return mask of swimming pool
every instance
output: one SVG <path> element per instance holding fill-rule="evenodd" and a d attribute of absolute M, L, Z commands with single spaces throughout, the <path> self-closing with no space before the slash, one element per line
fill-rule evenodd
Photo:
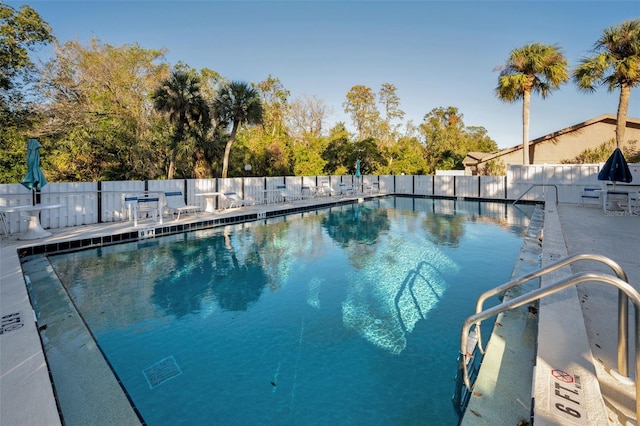
<path fill-rule="evenodd" d="M 508 280 L 515 264 L 532 207 L 468 201 L 391 197 L 289 216 L 52 256 L 50 263 L 144 421 L 149 425 L 174 424 L 270 425 L 311 424 L 455 424 L 458 418 L 451 406 L 460 324 L 474 309 L 475 299 L 482 291 Z M 37 281 L 32 280 L 34 306 L 39 310 Z M 50 356 L 45 330 L 44 347 Z"/>

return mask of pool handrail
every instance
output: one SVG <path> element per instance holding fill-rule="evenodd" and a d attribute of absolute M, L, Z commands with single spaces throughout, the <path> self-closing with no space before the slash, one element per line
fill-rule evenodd
<path fill-rule="evenodd" d="M 469 317 L 463 323 L 460 342 L 459 368 L 462 372 L 465 386 L 471 391 L 471 386 L 468 371 L 468 363 L 471 357 L 467 352 L 468 338 L 471 326 L 500 313 L 520 307 L 526 304 L 556 293 L 570 287 L 586 281 L 597 281 L 615 286 L 631 300 L 635 309 L 635 330 L 636 336 L 640 336 L 640 294 L 629 283 L 611 275 L 592 272 L 581 272 L 567 277 L 546 286 L 538 288 Z M 635 338 L 635 370 L 640 372 L 640 339 Z M 635 383 L 636 395 L 640 395 L 640 377 L 636 377 Z M 640 419 L 640 398 L 636 398 L 636 416 Z"/>
<path fill-rule="evenodd" d="M 620 265 L 611 259 L 602 255 L 582 253 L 569 256 L 550 264 L 545 267 L 519 277 L 485 292 L 478 297 L 476 304 L 476 313 L 482 312 L 484 303 L 488 299 L 503 292 L 554 271 L 579 260 L 590 260 L 600 262 L 610 267 L 616 274 L 618 278 L 628 283 L 628 279 L 627 275 Z M 619 290 L 618 300 L 618 373 L 624 377 L 628 377 L 628 301 L 627 295 L 623 292 Z M 485 353 L 483 345 L 480 324 L 478 321 L 475 325 L 478 349 L 483 354 Z"/>

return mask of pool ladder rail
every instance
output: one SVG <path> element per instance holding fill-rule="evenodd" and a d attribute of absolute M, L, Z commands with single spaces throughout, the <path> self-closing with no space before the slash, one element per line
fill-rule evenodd
<path fill-rule="evenodd" d="M 452 400 L 455 410 L 461 418 L 469 401 L 475 380 L 480 369 L 481 357 L 484 353 L 480 328 L 482 321 L 503 312 L 517 308 L 586 281 L 595 281 L 615 286 L 618 290 L 618 371 L 612 370 L 612 375 L 622 382 L 634 382 L 629 378 L 628 359 L 628 303 L 630 298 L 635 308 L 635 335 L 640 337 L 640 294 L 629 284 L 626 273 L 616 262 L 604 256 L 593 254 L 578 254 L 567 257 L 538 270 L 517 278 L 485 292 L 477 300 L 475 314 L 467 318 L 463 323 L 461 335 L 458 373 L 456 377 L 456 387 Z M 616 276 L 592 272 L 583 272 L 574 274 L 544 287 L 537 288 L 519 296 L 503 302 L 491 308 L 483 310 L 483 304 L 489 298 L 570 264 L 579 260 L 590 260 L 600 262 L 608 266 L 615 272 Z M 635 372 L 640 371 L 640 339 L 635 339 Z M 636 417 L 640 420 L 640 398 L 636 398 Z M 640 395 L 640 379 L 635 379 L 636 395 Z"/>

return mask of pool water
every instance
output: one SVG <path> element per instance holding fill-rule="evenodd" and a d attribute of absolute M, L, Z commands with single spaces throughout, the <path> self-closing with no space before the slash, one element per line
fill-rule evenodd
<path fill-rule="evenodd" d="M 230 425 L 378 425 L 457 424 L 457 417 L 451 405 L 461 322 L 474 311 L 475 300 L 481 292 L 508 280 L 517 259 L 532 208 L 467 201 L 392 197 L 255 222 L 48 257 L 52 266 L 147 425 L 209 424 Z"/>

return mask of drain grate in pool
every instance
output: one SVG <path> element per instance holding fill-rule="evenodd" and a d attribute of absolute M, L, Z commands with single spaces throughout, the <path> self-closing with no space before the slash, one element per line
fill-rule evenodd
<path fill-rule="evenodd" d="M 142 371 L 149 385 L 150 389 L 152 389 L 181 374 L 183 374 L 172 355 L 153 364 Z"/>

